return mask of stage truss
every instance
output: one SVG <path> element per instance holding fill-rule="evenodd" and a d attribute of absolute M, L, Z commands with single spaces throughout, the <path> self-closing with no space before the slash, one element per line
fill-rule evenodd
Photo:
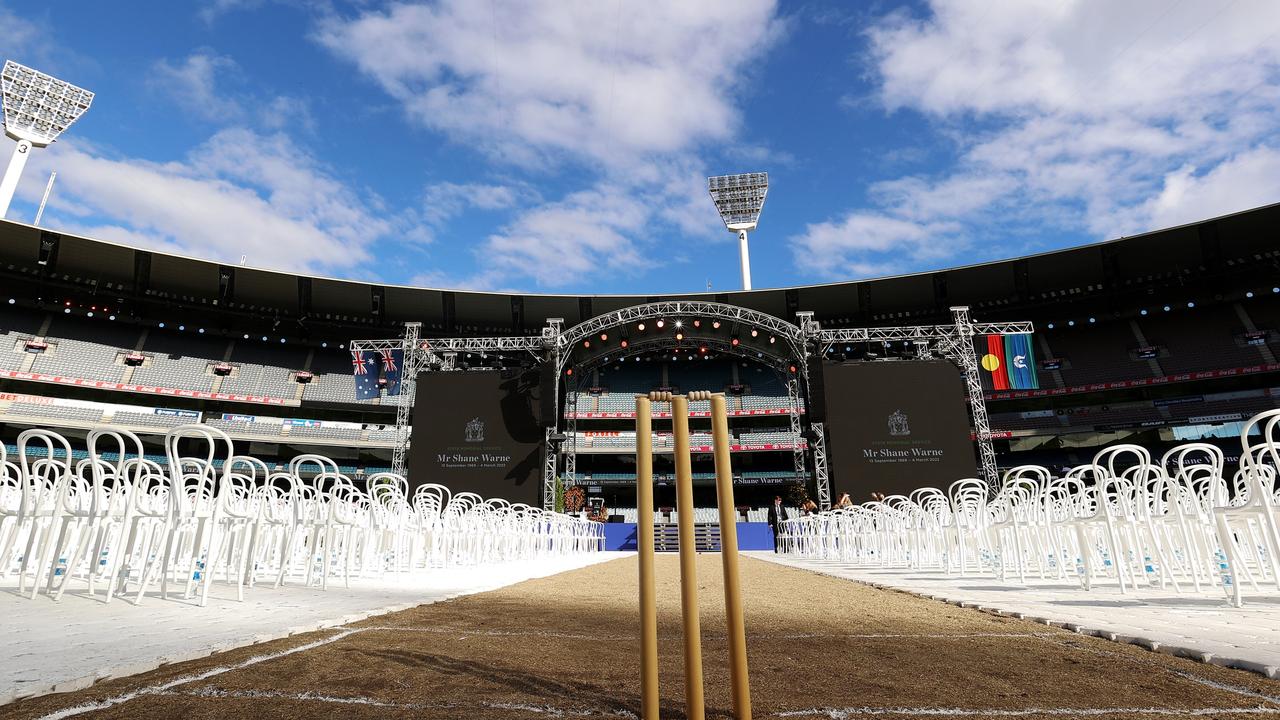
<path fill-rule="evenodd" d="M 983 478 L 994 488 L 999 484 L 998 471 L 973 338 L 977 335 L 1032 333 L 1032 322 L 974 323 L 966 306 L 951 307 L 951 324 L 830 329 L 823 329 L 811 312 L 796 312 L 798 325 L 758 311 L 720 303 L 697 301 L 667 301 L 638 305 L 598 315 L 565 331 L 562 318 L 549 319 L 539 336 L 422 339 L 420 323 L 406 323 L 404 336 L 399 338 L 350 341 L 351 351 L 404 350 L 403 373 L 397 411 L 392 471 L 407 476 L 407 451 L 410 441 L 410 420 L 416 394 L 417 372 L 455 370 L 458 353 L 527 354 L 555 369 L 556 428 L 563 419 L 566 433 L 565 478 L 576 480 L 576 392 L 567 399 L 568 407 L 560 408 L 560 382 L 573 347 L 582 340 L 618 326 L 664 317 L 687 317 L 725 320 L 755 326 L 782 339 L 796 360 L 801 378 L 787 378 L 791 429 L 797 439 L 794 460 L 796 476 L 803 481 L 808 475 L 805 453 L 798 441 L 802 436 L 800 381 L 804 383 L 808 398 L 808 359 L 815 354 L 824 358 L 830 348 L 841 343 L 914 342 L 917 359 L 940 357 L 953 362 L 964 375 Z M 824 423 L 810 422 L 810 448 L 819 506 L 827 510 L 831 504 Z M 554 505 L 559 433 L 551 426 L 545 432 L 543 475 L 543 507 L 550 510 Z"/>

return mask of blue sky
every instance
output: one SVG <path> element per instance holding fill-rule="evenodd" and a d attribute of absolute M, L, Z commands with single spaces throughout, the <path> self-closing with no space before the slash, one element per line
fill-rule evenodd
<path fill-rule="evenodd" d="M 30 221 L 50 170 L 59 176 L 43 225 L 128 243 L 250 265 L 393 283 L 535 292 L 655 293 L 737 288 L 736 242 L 718 221 L 705 190 L 705 175 L 768 170 L 772 189 L 751 252 L 757 288 L 832 281 L 941 268 L 1123 236 L 1280 201 L 1280 5 L 1268 0 L 1032 0 L 889 3 L 645 0 L 460 0 L 425 3 L 219 1 L 202 5 L 151 3 L 132 11 L 111 4 L 0 3 L 3 55 L 96 91 L 93 108 L 61 141 L 32 157 L 9 218 Z"/>

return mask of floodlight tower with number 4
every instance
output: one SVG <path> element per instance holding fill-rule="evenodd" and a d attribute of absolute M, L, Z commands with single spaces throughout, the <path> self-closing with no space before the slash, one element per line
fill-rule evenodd
<path fill-rule="evenodd" d="M 5 217 L 32 147 L 45 147 L 53 142 L 88 109 L 94 97 L 93 93 L 9 60 L 5 62 L 0 77 L 3 97 L 4 127 L 7 136 L 18 142 L 0 185 L 0 219 Z"/>
<path fill-rule="evenodd" d="M 761 172 L 709 177 L 708 182 L 709 192 L 718 211 L 727 228 L 738 235 L 743 289 L 752 290 L 748 244 L 748 232 L 755 229 L 764 204 L 768 188 L 768 173 Z"/>

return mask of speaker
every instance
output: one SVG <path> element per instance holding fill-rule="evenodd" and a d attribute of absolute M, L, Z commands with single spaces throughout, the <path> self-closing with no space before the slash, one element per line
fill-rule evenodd
<path fill-rule="evenodd" d="M 552 363 L 543 363 L 541 367 L 541 375 L 539 385 L 540 410 L 539 415 L 540 425 L 544 427 L 555 427 L 557 423 L 556 412 L 557 401 L 555 387 L 556 371 Z"/>
<path fill-rule="evenodd" d="M 823 360 L 819 355 L 815 354 L 809 356 L 807 360 L 808 388 L 808 414 L 810 422 L 826 423 L 826 407 L 825 386 L 823 370 Z"/>

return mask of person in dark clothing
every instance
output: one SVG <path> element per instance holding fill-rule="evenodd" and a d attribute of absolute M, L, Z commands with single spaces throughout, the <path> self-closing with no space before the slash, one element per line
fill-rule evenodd
<path fill-rule="evenodd" d="M 780 523 L 789 519 L 789 515 L 787 509 L 783 506 L 781 496 L 775 496 L 773 503 L 768 510 L 767 520 L 773 534 L 774 552 L 778 552 L 779 543 Z"/>

